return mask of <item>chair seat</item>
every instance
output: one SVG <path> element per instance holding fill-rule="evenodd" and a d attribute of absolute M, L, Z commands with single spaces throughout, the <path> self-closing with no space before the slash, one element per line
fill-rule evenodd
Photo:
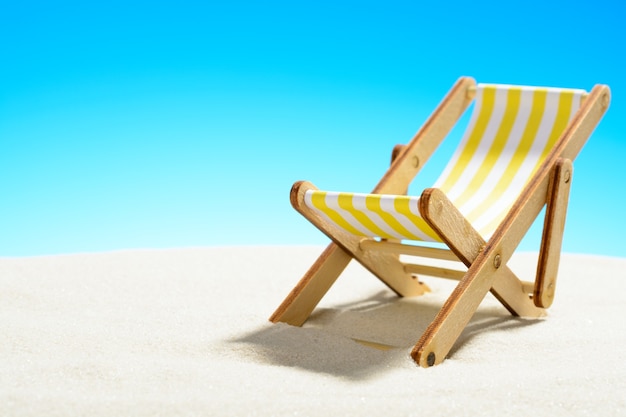
<path fill-rule="evenodd" d="M 378 237 L 390 239 L 407 239 L 412 240 L 440 242 L 440 238 L 421 217 L 419 211 L 419 197 L 396 195 L 370 194 L 308 190 L 305 194 L 305 203 L 330 221 L 344 230 L 355 235 L 367 237 Z"/>
<path fill-rule="evenodd" d="M 441 238 L 437 235 L 421 216 L 419 209 L 420 196 L 373 194 L 312 190 L 308 190 L 305 194 L 305 204 L 329 221 L 344 230 L 354 235 L 365 237 L 433 242 L 442 242 Z M 500 217 L 485 218 L 481 218 L 483 227 L 479 228 L 473 225 L 485 240 L 489 239 L 494 230 L 493 226 L 498 224 Z M 514 201 L 500 200 L 501 206 L 492 205 L 491 213 L 502 217 L 510 208 Z"/>

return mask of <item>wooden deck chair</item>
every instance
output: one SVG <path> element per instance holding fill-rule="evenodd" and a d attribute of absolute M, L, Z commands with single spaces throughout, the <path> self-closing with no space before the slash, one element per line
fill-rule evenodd
<path fill-rule="evenodd" d="M 610 90 L 606 85 L 597 85 L 588 93 L 582 90 L 476 84 L 472 78 L 461 77 L 409 144 L 395 148 L 391 166 L 370 195 L 320 191 L 308 182 L 296 182 L 291 191 L 291 204 L 305 217 L 333 240 L 270 318 L 274 321 L 301 326 L 353 257 L 400 296 L 420 295 L 428 288 L 415 278 L 415 274 L 458 279 L 459 283 L 410 353 L 419 366 L 430 367 L 443 361 L 489 290 L 515 316 L 540 317 L 553 300 L 570 186 L 572 181 L 572 163 L 609 106 Z M 411 181 L 474 99 L 475 103 L 467 129 L 457 149 L 435 184 L 417 197 L 404 196 Z M 506 266 L 514 251 L 545 205 L 546 211 L 535 282 L 523 282 Z M 400 255 L 461 261 L 468 268 L 464 271 L 404 262 Z M 443 242 L 447 248 L 419 245 L 420 241 Z"/>

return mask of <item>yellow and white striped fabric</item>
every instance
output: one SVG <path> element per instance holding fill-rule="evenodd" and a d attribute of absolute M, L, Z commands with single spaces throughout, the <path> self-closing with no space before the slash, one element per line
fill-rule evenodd
<path fill-rule="evenodd" d="M 456 151 L 434 186 L 441 189 L 485 239 L 489 238 L 508 211 L 523 188 L 552 148 L 579 107 L 586 92 L 582 90 L 478 84 L 473 112 L 467 129 Z M 355 235 L 388 238 L 430 241 L 441 241 L 437 235 L 420 216 L 418 208 L 419 197 L 316 191 L 306 191 L 305 204 L 339 227 Z"/>

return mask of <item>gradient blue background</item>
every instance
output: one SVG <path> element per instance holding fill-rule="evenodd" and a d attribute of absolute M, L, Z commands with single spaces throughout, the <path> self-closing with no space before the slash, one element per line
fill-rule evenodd
<path fill-rule="evenodd" d="M 408 141 L 459 76 L 472 75 L 477 81 L 590 88 L 596 83 L 610 84 L 613 95 L 611 108 L 577 160 L 564 246 L 566 251 L 626 257 L 624 214 L 625 82 L 626 8 L 623 1 L 582 2 L 533 0 L 514 2 L 325 2 L 161 2 L 1 2 L 0 11 L 0 256 L 22 256 L 142 248 L 266 244 L 320 244 L 328 240 L 292 210 L 288 200 L 290 185 L 304 178 L 325 189 L 369 191 L 386 170 L 392 145 Z M 436 174 L 430 165 L 415 187 L 428 186 Z M 537 249 L 537 229 L 522 245 L 525 250 Z M 445 143 L 432 163 L 443 161 L 452 144 Z M 449 138 L 452 143 L 461 132 L 455 131 Z"/>

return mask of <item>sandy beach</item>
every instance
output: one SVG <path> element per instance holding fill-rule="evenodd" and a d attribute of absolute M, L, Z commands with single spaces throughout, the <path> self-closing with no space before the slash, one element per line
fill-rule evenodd
<path fill-rule="evenodd" d="M 555 302 L 544 320 L 526 320 L 512 317 L 491 295 L 486 298 L 443 365 L 428 369 L 417 368 L 408 354 L 454 286 L 455 282 L 424 277 L 433 292 L 412 299 L 401 299 L 353 261 L 302 328 L 270 323 L 267 319 L 323 248 L 319 247 L 226 247 L 159 250 L 141 250 L 26 258 L 0 258 L 0 416 L 178 416 L 273 416 L 368 415 L 421 416 L 452 415 L 617 416 L 626 410 L 626 304 L 626 259 L 572 254 L 563 254 Z M 511 267 L 522 279 L 533 280 L 536 254 L 521 253 L 512 260 Z"/>

